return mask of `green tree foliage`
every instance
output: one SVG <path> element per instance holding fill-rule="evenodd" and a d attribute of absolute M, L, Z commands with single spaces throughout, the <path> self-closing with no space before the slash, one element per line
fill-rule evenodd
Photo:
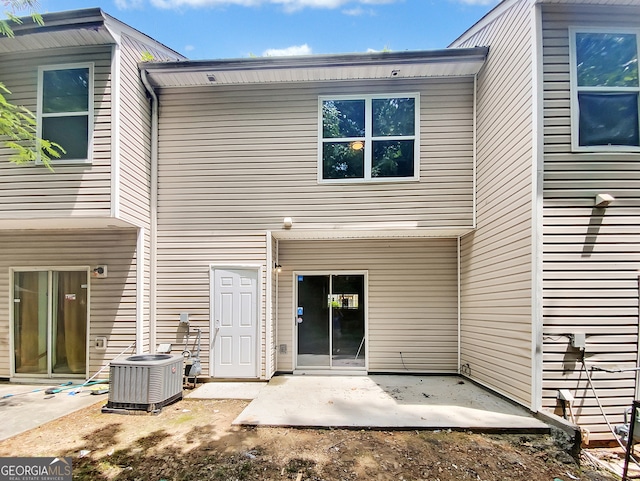
<path fill-rule="evenodd" d="M 43 25 L 44 23 L 41 15 L 37 12 L 38 4 L 37 0 L 2 0 L 2 2 L 6 19 L 0 19 L 0 35 L 4 36 L 13 37 L 14 35 L 10 22 L 18 25 L 23 23 L 22 19 L 17 16 L 16 12 L 24 10 L 28 10 L 33 22 L 39 25 Z"/>
<path fill-rule="evenodd" d="M 52 171 L 50 163 L 52 158 L 59 158 L 64 149 L 58 144 L 37 137 L 36 120 L 32 112 L 24 106 L 15 105 L 7 100 L 7 96 L 11 93 L 4 84 L 0 83 L 0 138 L 3 145 L 12 151 L 11 161 L 19 164 L 33 161 L 39 159 Z M 1 0 L 4 10 L 5 19 L 0 19 L 0 36 L 13 37 L 14 33 L 11 27 L 12 23 L 18 25 L 24 22 L 15 14 L 19 11 L 28 10 L 33 21 L 39 25 L 43 25 L 43 19 L 37 11 L 38 5 L 37 0 Z"/>

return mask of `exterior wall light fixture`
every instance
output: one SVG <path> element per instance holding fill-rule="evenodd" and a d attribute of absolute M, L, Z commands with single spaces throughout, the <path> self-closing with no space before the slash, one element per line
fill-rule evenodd
<path fill-rule="evenodd" d="M 601 207 L 603 208 L 609 206 L 615 199 L 612 195 L 608 194 L 596 194 L 594 203 L 596 207 Z"/>

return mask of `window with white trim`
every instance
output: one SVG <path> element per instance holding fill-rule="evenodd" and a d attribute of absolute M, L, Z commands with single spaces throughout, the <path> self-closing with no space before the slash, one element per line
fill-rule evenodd
<path fill-rule="evenodd" d="M 74 64 L 42 67 L 39 70 L 38 109 L 37 113 L 38 137 L 59 144 L 65 151 L 59 159 L 52 159 L 52 162 L 91 162 L 91 142 L 93 126 L 93 64 Z"/>
<path fill-rule="evenodd" d="M 640 151 L 640 87 L 638 69 L 638 59 L 640 31 L 619 31 L 571 28 L 571 61 L 572 143 L 574 150 L 585 151 Z"/>
<path fill-rule="evenodd" d="M 395 94 L 393 95 L 320 97 L 319 102 L 320 107 L 319 158 L 319 180 L 342 182 L 408 180 L 418 179 L 419 169 L 419 94 Z"/>

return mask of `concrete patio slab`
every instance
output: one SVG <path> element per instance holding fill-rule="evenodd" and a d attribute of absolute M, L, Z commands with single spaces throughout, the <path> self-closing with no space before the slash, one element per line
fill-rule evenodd
<path fill-rule="evenodd" d="M 16 435 L 93 404 L 107 401 L 108 394 L 92 395 L 88 387 L 76 394 L 70 396 L 71 388 L 52 395 L 46 395 L 44 391 L 49 387 L 54 386 L 61 389 L 53 383 L 51 386 L 41 384 L 33 385 L 1 383 L 0 388 L 0 415 L 2 419 L 0 426 L 0 441 L 4 440 Z"/>
<path fill-rule="evenodd" d="M 208 382 L 195 389 L 191 393 L 185 394 L 185 398 L 192 399 L 228 399 L 251 400 L 255 399 L 263 388 L 268 384 L 265 382 Z"/>
<path fill-rule="evenodd" d="M 328 427 L 396 429 L 467 429 L 480 432 L 499 431 L 530 432 L 548 432 L 549 426 L 536 418 L 527 410 L 484 389 L 467 380 L 454 376 L 413 376 L 391 375 L 349 376 L 298 376 L 286 375 L 272 378 L 270 382 L 233 422 L 238 425 L 314 427 Z"/>

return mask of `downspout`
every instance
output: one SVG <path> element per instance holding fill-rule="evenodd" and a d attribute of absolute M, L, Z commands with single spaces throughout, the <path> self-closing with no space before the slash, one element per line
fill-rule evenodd
<path fill-rule="evenodd" d="M 457 327 L 457 371 L 459 375 L 461 372 L 461 329 L 462 325 L 461 312 L 461 238 L 459 235 L 457 238 Z"/>
<path fill-rule="evenodd" d="M 150 268 L 149 317 L 149 346 L 151 354 L 155 352 L 156 330 L 157 288 L 157 230 L 158 220 L 157 211 L 158 187 L 158 98 L 154 89 L 151 85 L 148 79 L 146 70 L 142 67 L 141 72 L 141 79 L 145 87 L 151 98 L 151 132 L 150 163 Z"/>
<path fill-rule="evenodd" d="M 477 73 L 474 75 L 473 90 L 473 162 L 472 173 L 473 177 L 472 181 L 473 185 L 473 210 L 472 229 L 476 230 L 477 224 L 477 129 L 478 125 L 477 118 L 477 93 L 478 75 Z"/>
<path fill-rule="evenodd" d="M 272 328 L 273 322 L 272 318 L 273 304 L 273 289 L 274 265 L 275 263 L 272 250 L 273 240 L 271 231 L 266 231 L 266 273 L 266 292 L 265 341 L 265 379 L 270 379 L 272 374 L 272 363 L 271 361 L 274 349 L 272 334 Z"/>
<path fill-rule="evenodd" d="M 144 346 L 143 340 L 144 334 L 144 329 L 143 324 L 144 320 L 143 316 L 144 294 L 144 259 L 145 243 L 144 241 L 146 229 L 140 226 L 137 230 L 136 263 L 136 277 L 137 281 L 136 300 L 136 340 L 135 344 L 136 350 L 136 354 L 142 354 Z"/>
<path fill-rule="evenodd" d="M 477 119 L 477 94 L 478 74 L 473 75 L 473 124 L 472 181 L 472 230 L 476 230 L 477 226 L 477 128 L 478 124 Z M 458 374 L 461 374 L 462 356 L 462 337 L 461 333 L 462 325 L 462 315 L 461 262 L 461 242 L 462 236 L 458 236 L 457 239 L 457 338 L 457 366 Z"/>
<path fill-rule="evenodd" d="M 274 325 L 274 330 L 276 335 L 274 342 L 275 355 L 274 357 L 275 361 L 274 370 L 274 374 L 277 370 L 277 368 L 279 361 L 279 356 L 280 352 L 279 347 L 279 327 L 278 323 L 279 303 L 279 275 L 276 270 L 275 279 L 275 296 Z M 274 262 L 279 263 L 279 239 L 275 239 L 275 258 Z"/>

